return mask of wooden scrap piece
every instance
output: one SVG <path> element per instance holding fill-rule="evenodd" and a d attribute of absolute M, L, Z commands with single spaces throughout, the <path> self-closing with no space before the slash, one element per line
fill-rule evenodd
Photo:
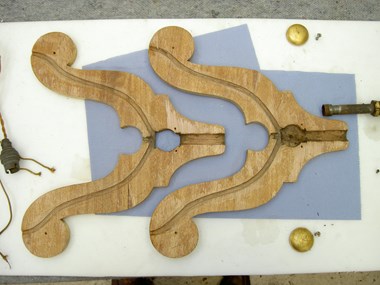
<path fill-rule="evenodd" d="M 152 38 L 149 48 L 149 57 L 151 65 L 159 77 L 171 85 L 184 91 L 225 99 L 237 105 L 244 115 L 246 124 L 257 122 L 266 127 L 269 136 L 268 145 L 261 151 L 248 150 L 245 164 L 241 170 L 232 176 L 220 180 L 187 186 L 167 196 L 156 208 L 151 219 L 150 230 L 151 240 L 155 248 L 164 255 L 170 257 L 182 257 L 193 251 L 198 241 L 198 231 L 192 217 L 209 212 L 234 211 L 254 208 L 264 204 L 274 198 L 284 183 L 295 182 L 303 166 L 311 159 L 323 153 L 342 150 L 349 146 L 346 137 L 347 127 L 344 122 L 323 119 L 310 114 L 299 106 L 290 92 L 279 91 L 270 80 L 257 71 L 235 67 L 209 66 L 195 64 L 189 61 L 194 51 L 193 37 L 185 30 L 179 27 L 167 27 L 158 31 Z"/>
<path fill-rule="evenodd" d="M 22 224 L 22 232 L 24 243 L 32 254 L 42 257 L 49 257 L 57 255 L 65 249 L 69 241 L 70 234 L 69 229 L 64 220 L 68 216 L 91 213 L 110 213 L 129 209 L 141 203 L 150 193 L 154 187 L 167 186 L 172 175 L 180 166 L 194 159 L 206 156 L 221 154 L 224 150 L 224 127 L 192 121 L 179 114 L 165 95 L 156 96 L 148 84 L 138 77 L 129 73 L 114 71 L 82 70 L 71 67 L 76 57 L 76 48 L 72 40 L 64 33 L 49 33 L 39 38 L 32 49 L 31 65 L 38 80 L 48 88 L 63 95 L 81 99 L 89 99 L 108 104 L 113 107 L 118 114 L 121 128 L 132 126 L 140 130 L 143 140 L 140 150 L 131 155 L 120 155 L 117 166 L 108 176 L 93 182 L 65 187 L 49 192 L 39 198 L 29 207 L 24 216 Z M 155 134 L 163 130 L 170 130 L 182 137 L 180 145 L 169 153 L 155 147 Z"/>

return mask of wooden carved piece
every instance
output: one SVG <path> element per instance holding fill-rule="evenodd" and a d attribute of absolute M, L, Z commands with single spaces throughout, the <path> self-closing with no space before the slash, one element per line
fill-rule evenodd
<path fill-rule="evenodd" d="M 23 241 L 31 253 L 41 257 L 51 257 L 63 251 L 68 243 L 70 234 L 68 226 L 63 219 L 69 216 L 90 213 L 109 213 L 129 209 L 141 203 L 150 193 L 154 187 L 167 186 L 172 175 L 180 166 L 191 160 L 206 156 L 221 154 L 224 150 L 224 127 L 192 121 L 177 113 L 166 95 L 156 96 L 150 87 L 139 77 L 124 72 L 91 70 L 81 70 L 70 67 L 76 57 L 76 48 L 73 42 L 67 35 L 60 33 L 49 33 L 37 40 L 32 51 L 31 62 L 34 73 L 41 83 L 50 89 L 64 95 L 76 98 L 94 100 L 108 104 L 114 108 L 118 114 L 121 128 L 132 126 L 140 130 L 143 140 L 140 150 L 131 155 L 121 155 L 115 169 L 107 176 L 97 181 L 65 187 L 49 192 L 37 199 L 26 211 L 22 224 Z M 163 130 L 170 130 L 180 135 L 180 145 L 169 153 L 155 147 L 155 139 L 156 133 Z"/>
<path fill-rule="evenodd" d="M 150 225 L 151 240 L 155 248 L 164 255 L 170 257 L 181 257 L 190 253 L 196 246 L 198 239 L 198 230 L 191 217 L 208 212 L 234 211 L 254 208 L 264 204 L 273 199 L 285 182 L 295 182 L 303 166 L 311 159 L 323 153 L 342 150 L 349 146 L 346 137 L 347 127 L 344 122 L 324 119 L 309 114 L 299 106 L 290 92 L 279 91 L 270 80 L 257 71 L 234 67 L 208 66 L 195 64 L 189 61 L 194 51 L 193 37 L 184 29 L 177 27 L 168 27 L 158 31 L 152 38 L 149 48 L 149 56 L 151 65 L 160 78 L 177 88 L 189 92 L 226 99 L 237 105 L 244 115 L 246 124 L 258 122 L 267 128 L 269 140 L 268 145 L 261 151 L 248 150 L 245 164 L 241 170 L 232 176 L 220 180 L 187 186 L 165 197 L 154 211 Z"/>

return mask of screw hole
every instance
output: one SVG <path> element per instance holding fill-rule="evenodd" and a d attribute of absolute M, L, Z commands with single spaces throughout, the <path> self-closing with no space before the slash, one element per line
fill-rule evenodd
<path fill-rule="evenodd" d="M 47 232 L 43 233 L 46 235 L 47 235 Z"/>
<path fill-rule="evenodd" d="M 179 233 L 176 231 L 173 233 L 176 235 Z"/>
<path fill-rule="evenodd" d="M 54 50 L 53 54 L 55 55 L 56 53 Z"/>

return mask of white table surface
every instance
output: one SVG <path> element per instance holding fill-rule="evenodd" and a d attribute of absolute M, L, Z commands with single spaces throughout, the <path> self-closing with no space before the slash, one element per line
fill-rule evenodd
<path fill-rule="evenodd" d="M 77 45 L 78 56 L 74 66 L 78 67 L 107 58 L 147 48 L 151 37 L 159 28 L 170 25 L 177 25 L 188 29 L 194 36 L 243 24 L 248 24 L 251 35 L 255 40 L 255 49 L 261 68 L 269 70 L 306 71 L 355 74 L 357 102 L 367 102 L 374 99 L 380 100 L 380 82 L 379 78 L 380 62 L 380 22 L 352 22 L 232 19 L 201 20 L 126 20 L 4 23 L 0 23 L 0 54 L 2 58 L 2 70 L 0 76 L 0 108 L 6 122 L 9 136 L 20 153 L 54 165 L 58 169 L 54 175 L 44 171 L 43 177 L 35 177 L 25 172 L 12 175 L 0 174 L 1 179 L 8 190 L 14 209 L 14 220 L 9 228 L 0 238 L 0 251 L 9 255 L 12 269 L 4 262 L 0 261 L 0 275 L 122 276 L 205 275 L 248 274 L 268 274 L 380 270 L 380 225 L 379 221 L 380 174 L 376 174 L 376 169 L 380 168 L 380 119 L 369 116 L 358 117 L 362 219 L 357 221 L 331 221 L 313 220 L 196 219 L 200 234 L 198 246 L 191 255 L 178 259 L 170 259 L 159 254 L 151 244 L 149 237 L 149 218 L 137 217 L 86 215 L 71 217 L 66 220 L 71 230 L 71 239 L 68 247 L 61 255 L 46 259 L 35 257 L 24 246 L 21 234 L 21 223 L 24 212 L 33 201 L 46 192 L 62 186 L 89 181 L 91 177 L 84 102 L 55 94 L 37 81 L 30 66 L 31 49 L 35 41 L 43 34 L 54 31 L 67 32 Z M 289 246 L 288 239 L 290 231 L 299 226 L 305 226 L 313 232 L 319 231 L 323 234 L 316 240 L 312 250 L 303 254 L 296 252 Z M 311 37 L 318 32 L 324 36 L 319 41 L 311 40 L 300 49 L 285 43 L 284 31 L 293 23 L 301 23 L 308 27 Z M 0 194 L 0 225 L 5 224 L 7 215 L 5 198 Z M 279 45 L 283 46 L 280 53 L 275 47 Z"/>

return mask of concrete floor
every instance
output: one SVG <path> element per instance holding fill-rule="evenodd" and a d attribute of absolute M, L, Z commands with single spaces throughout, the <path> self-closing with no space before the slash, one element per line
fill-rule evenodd
<path fill-rule="evenodd" d="M 300 19 L 343 20 L 359 20 L 380 21 L 380 7 L 379 0 L 365 0 L 361 1 L 347 0 L 315 0 L 311 1 L 295 0 L 236 0 L 222 1 L 204 0 L 182 1 L 170 0 L 166 1 L 160 0 L 141 1 L 125 0 L 64 0 L 0 0 L 0 22 L 32 21 L 69 20 L 102 19 L 145 18 L 277 18 Z M 367 272 L 363 273 L 345 273 L 323 274 L 291 275 L 265 276 L 250 276 L 252 284 L 342 284 L 380 284 L 380 272 Z M 79 285 L 83 284 L 102 285 L 111 284 L 111 280 L 102 280 L 74 282 L 67 283 L 67 281 L 83 280 L 83 278 L 51 277 L 13 277 L 1 276 L 0 284 L 38 282 L 66 282 L 61 285 Z M 154 278 L 154 284 L 219 284 L 221 277 L 205 277 L 183 278 Z"/>
<path fill-rule="evenodd" d="M 96 19 L 148 18 L 271 18 L 341 20 L 380 20 L 380 6 L 378 0 L 315 0 L 311 1 L 305 0 L 229 0 L 225 1 L 201 0 L 186 1 L 166 0 L 149 0 L 144 1 L 122 0 L 67 0 L 63 1 L 57 0 L 0 0 L 0 21 L 8 22 L 19 21 L 30 21 Z"/>

